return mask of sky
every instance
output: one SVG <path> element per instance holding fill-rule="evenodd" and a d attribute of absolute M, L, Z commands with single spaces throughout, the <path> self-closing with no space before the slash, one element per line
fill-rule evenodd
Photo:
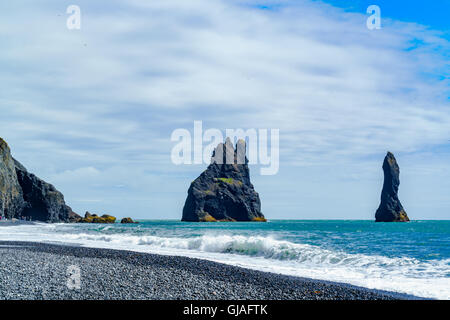
<path fill-rule="evenodd" d="M 193 132 L 194 121 L 203 121 L 203 129 L 280 129 L 280 168 L 276 175 L 261 175 L 258 165 L 251 165 L 251 179 L 262 201 L 262 211 L 268 219 L 372 219 L 379 204 L 383 180 L 382 163 L 387 150 L 395 154 L 401 169 L 400 200 L 411 219 L 450 219 L 450 141 L 449 40 L 448 1 L 343 1 L 163 0 L 141 1 L 18 1 L 0 3 L 0 136 L 8 142 L 15 157 L 36 175 L 54 184 L 65 196 L 66 201 L 77 213 L 89 212 L 142 219 L 180 219 L 189 184 L 206 168 L 207 164 L 177 165 L 171 162 L 172 132 L 180 128 Z M 368 5 L 377 4 L 381 10 L 381 29 L 369 30 L 366 25 Z M 81 12 L 81 29 L 69 30 L 66 25 L 68 5 L 79 5 Z"/>
<path fill-rule="evenodd" d="M 414 0 L 410 1 L 398 0 L 326 0 L 323 2 L 342 8 L 348 12 L 365 12 L 370 5 L 377 4 L 382 10 L 382 16 L 392 19 L 419 24 L 443 32 L 448 40 L 450 33 L 450 23 L 448 18 L 448 14 L 450 11 L 450 2 L 447 0 L 434 0 L 424 4 L 424 1 Z"/>

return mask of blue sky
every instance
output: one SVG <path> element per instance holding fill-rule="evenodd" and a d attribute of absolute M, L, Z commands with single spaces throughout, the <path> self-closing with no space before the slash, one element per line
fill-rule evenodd
<path fill-rule="evenodd" d="M 403 0 L 379 0 L 375 1 L 371 0 L 325 0 L 325 2 L 344 9 L 351 12 L 364 12 L 370 5 L 375 4 L 382 8 L 382 16 L 406 22 L 417 23 L 446 33 L 447 38 L 449 36 L 450 28 L 450 21 L 448 17 L 450 10 L 450 2 L 446 0 L 435 0 L 426 2 L 418 0 L 405 1 Z"/>
<path fill-rule="evenodd" d="M 10 144 L 14 154 L 29 170 L 51 182 L 64 193 L 68 204 L 81 214 L 87 211 L 139 218 L 180 218 L 189 183 L 205 169 L 205 165 L 174 165 L 171 161 L 171 133 L 178 128 L 193 130 L 194 120 L 202 120 L 205 129 L 267 128 L 280 130 L 280 170 L 276 176 L 260 176 L 258 165 L 251 168 L 252 180 L 261 197 L 263 213 L 269 218 L 315 219 L 373 219 L 379 200 L 382 183 L 381 165 L 387 149 L 395 153 L 401 168 L 400 198 L 411 219 L 448 219 L 450 215 L 450 171 L 449 26 L 445 16 L 449 11 L 447 1 L 434 1 L 430 4 L 417 1 L 288 1 L 216 0 L 91 1 L 43 1 L 37 3 L 26 1 L 0 3 L 0 36 L 2 40 L 0 55 L 0 135 Z M 382 30 L 368 30 L 366 9 L 369 4 L 379 4 L 382 16 Z M 81 7 L 81 30 L 68 30 L 66 9 L 72 3 Z"/>

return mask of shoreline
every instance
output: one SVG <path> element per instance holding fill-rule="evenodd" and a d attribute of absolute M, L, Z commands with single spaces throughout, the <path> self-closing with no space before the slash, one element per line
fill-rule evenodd
<path fill-rule="evenodd" d="M 16 226 L 21 225 L 34 225 L 37 223 L 34 221 L 28 221 L 15 219 L 13 220 L 0 220 L 0 227 Z"/>
<path fill-rule="evenodd" d="M 143 299 L 158 300 L 404 300 L 419 300 L 428 299 L 410 295 L 355 286 L 348 284 L 290 276 L 260 271 L 194 258 L 179 256 L 170 256 L 122 250 L 96 248 L 35 242 L 0 241 L 0 300 L 17 300 L 58 300 L 62 299 L 71 300 L 139 300 Z M 67 284 L 68 278 L 67 271 L 68 266 L 77 266 L 81 273 L 81 289 L 68 289 Z"/>

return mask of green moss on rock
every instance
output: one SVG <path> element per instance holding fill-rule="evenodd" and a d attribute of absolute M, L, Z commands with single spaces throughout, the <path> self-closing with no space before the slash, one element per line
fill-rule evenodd
<path fill-rule="evenodd" d="M 116 221 L 116 217 L 108 215 L 102 215 L 101 217 L 95 214 L 91 214 L 88 212 L 86 212 L 85 217 L 79 222 L 84 223 L 115 223 Z"/>

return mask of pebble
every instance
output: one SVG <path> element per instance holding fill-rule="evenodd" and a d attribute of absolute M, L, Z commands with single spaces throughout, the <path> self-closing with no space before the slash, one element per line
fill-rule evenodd
<path fill-rule="evenodd" d="M 0 241 L 0 299 L 31 299 L 36 300 L 73 299 L 114 300 L 118 299 L 209 300 L 215 299 L 224 300 L 234 299 L 269 300 L 372 300 L 419 299 L 412 296 L 363 288 L 344 284 L 288 276 L 246 269 L 204 260 L 175 256 L 167 256 L 126 251 L 39 243 Z M 69 288 L 67 284 L 69 276 L 67 272 L 69 266 L 77 266 L 80 271 L 80 289 Z"/>

